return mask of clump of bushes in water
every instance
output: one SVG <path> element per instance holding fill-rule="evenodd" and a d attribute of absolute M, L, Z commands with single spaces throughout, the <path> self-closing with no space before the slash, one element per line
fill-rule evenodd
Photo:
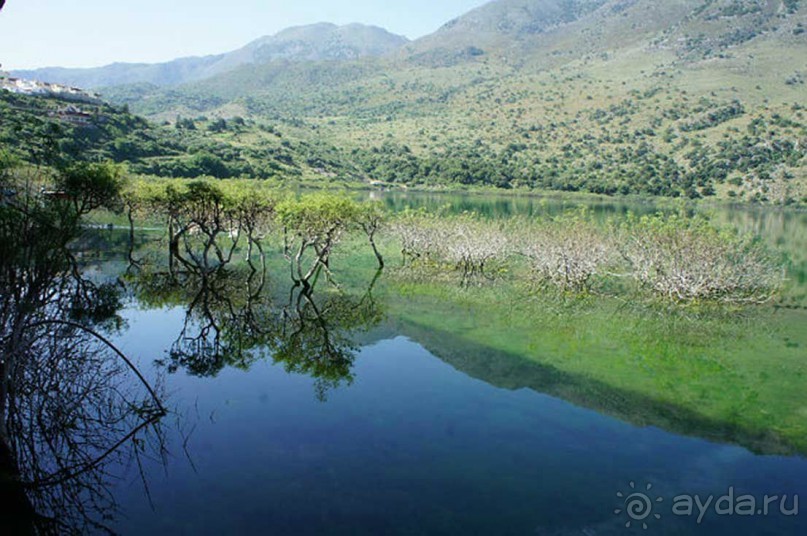
<path fill-rule="evenodd" d="M 516 251 L 529 259 L 532 270 L 541 282 L 555 286 L 564 291 L 582 292 L 591 290 L 592 279 L 604 275 L 608 267 L 614 264 L 617 256 L 612 234 L 592 220 L 586 212 L 575 212 L 552 218 L 547 218 L 532 225 L 524 224 L 519 237 L 514 243 L 518 245 Z"/>
<path fill-rule="evenodd" d="M 623 226 L 618 244 L 622 254 L 629 263 L 633 277 L 656 294 L 675 301 L 709 300 L 736 303 L 761 303 L 771 299 L 782 280 L 782 273 L 769 252 L 757 241 L 717 229 L 702 217 L 689 218 L 679 215 L 632 218 Z"/>
<path fill-rule="evenodd" d="M 397 218 L 392 226 L 392 232 L 400 239 L 405 266 L 447 268 L 460 274 L 462 285 L 492 279 L 509 264 L 519 265 L 518 259 L 526 259 L 531 273 L 540 284 L 575 292 L 590 290 L 592 278 L 605 272 L 605 267 L 618 256 L 608 233 L 590 219 L 586 212 L 569 213 L 559 217 L 530 220 L 523 218 L 514 218 L 504 223 L 485 219 L 479 216 L 467 213 L 459 215 L 434 215 L 408 211 Z"/>
<path fill-rule="evenodd" d="M 402 244 L 405 261 L 408 265 L 448 266 L 459 272 L 464 286 L 477 275 L 488 275 L 483 268 L 490 264 L 510 265 L 517 274 L 520 259 L 526 259 L 527 271 L 543 285 L 567 292 L 581 293 L 592 292 L 596 281 L 610 279 L 627 280 L 661 298 L 683 303 L 706 301 L 726 303 L 763 303 L 773 298 L 782 282 L 782 271 L 771 254 L 757 241 L 717 229 L 704 218 L 661 214 L 639 218 L 631 217 L 621 225 L 613 221 L 597 222 L 589 213 L 577 211 L 556 217 L 536 220 L 514 219 L 505 224 L 465 214 L 458 216 L 436 216 L 408 213 L 397 219 L 392 228 Z"/>
<path fill-rule="evenodd" d="M 452 216 L 440 216 L 408 212 L 398 218 L 391 227 L 400 240 L 405 264 L 428 263 L 450 267 L 460 273 L 463 285 L 467 285 L 475 278 L 482 277 L 490 279 L 496 271 L 494 264 L 502 261 L 507 257 L 509 250 L 509 242 L 508 235 L 503 225 L 495 222 L 487 221 L 474 214 L 468 213 Z"/>

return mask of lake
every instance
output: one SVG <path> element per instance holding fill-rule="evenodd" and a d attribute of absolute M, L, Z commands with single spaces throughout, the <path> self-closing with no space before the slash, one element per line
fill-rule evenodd
<path fill-rule="evenodd" d="M 97 282 L 121 278 L 126 287 L 120 326 L 109 336 L 159 390 L 169 412 L 154 429 L 137 434 L 135 447 L 104 464 L 105 477 L 97 482 L 109 504 L 103 524 L 122 534 L 542 534 L 807 534 L 807 483 L 807 214 L 775 210 L 714 208 L 706 210 L 714 221 L 758 235 L 784 255 L 789 277 L 780 306 L 727 311 L 669 310 L 607 298 L 561 300 L 541 298 L 506 283 L 469 288 L 403 276 L 390 248 L 390 267 L 376 278 L 371 254 L 347 252 L 334 261 L 339 290 L 323 282 L 309 299 L 294 291 L 281 258 L 270 259 L 265 278 L 242 266 L 210 278 L 188 277 L 170 284 L 161 273 L 125 272 L 124 232 L 97 230 L 87 242 L 86 273 Z M 406 206 L 478 211 L 492 217 L 553 212 L 582 203 L 553 199 L 395 194 L 383 198 L 395 210 Z M 598 202 L 591 209 L 604 215 L 654 211 L 653 206 Z M 143 232 L 139 252 L 158 247 L 153 237 Z"/>

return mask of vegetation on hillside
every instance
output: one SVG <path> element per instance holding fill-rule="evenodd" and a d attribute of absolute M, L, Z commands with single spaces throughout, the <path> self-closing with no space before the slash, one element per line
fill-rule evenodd
<path fill-rule="evenodd" d="M 287 65 L 274 63 L 237 70 L 228 75 L 165 91 L 145 88 L 116 90 L 110 95 L 151 116 L 172 120 L 175 114 L 260 117 L 301 136 L 339 149 L 328 153 L 343 177 L 420 187 L 464 188 L 473 185 L 591 192 L 608 195 L 631 194 L 697 198 L 714 196 L 788 204 L 807 200 L 807 164 L 804 141 L 807 131 L 801 96 L 807 51 L 804 3 L 710 1 L 605 3 L 502 0 L 493 2 L 410 46 L 398 59 Z"/>
<path fill-rule="evenodd" d="M 173 123 L 155 124 L 130 113 L 127 106 L 118 107 L 107 104 L 73 104 L 55 99 L 21 95 L 0 91 L 0 145 L 7 154 L 34 165 L 59 168 L 78 161 L 126 163 L 129 173 L 170 178 L 188 178 L 205 177 L 222 178 L 243 177 L 292 181 L 304 178 L 313 181 L 335 176 L 334 165 L 327 155 L 333 149 L 286 136 L 271 124 L 236 117 L 228 119 L 199 117 L 193 119 L 177 116 Z"/>
<path fill-rule="evenodd" d="M 145 84 L 109 88 L 108 97 L 164 125 L 154 128 L 127 114 L 81 133 L 55 134 L 62 149 L 71 150 L 76 138 L 103 157 L 129 162 L 132 172 L 167 177 L 247 177 L 378 183 L 408 187 L 457 189 L 482 186 L 491 188 L 578 191 L 609 195 L 630 194 L 693 198 L 712 197 L 783 204 L 807 202 L 807 120 L 801 97 L 807 64 L 806 6 L 800 1 L 689 0 L 674 3 L 531 0 L 498 0 L 464 16 L 391 58 L 367 58 L 360 61 L 296 62 L 273 61 L 244 67 L 202 81 L 167 89 Z M 39 128 L 19 128 L 3 140 L 20 148 L 22 139 L 48 140 L 53 128 L 46 122 Z M 29 122 L 42 122 L 42 108 Z M 0 126 L 7 123 L 13 119 L 3 113 Z"/>

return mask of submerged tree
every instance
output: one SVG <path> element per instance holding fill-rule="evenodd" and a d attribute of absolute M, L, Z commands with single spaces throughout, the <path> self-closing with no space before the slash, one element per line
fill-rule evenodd
<path fill-rule="evenodd" d="M 252 263 L 254 249 L 257 249 L 262 266 L 265 270 L 266 255 L 263 245 L 264 241 L 276 227 L 276 208 L 278 201 L 277 196 L 265 188 L 257 187 L 252 184 L 239 184 L 231 194 L 232 198 L 232 210 L 240 232 L 244 235 L 247 241 L 247 247 L 246 258 L 252 269 L 256 269 Z"/>
<path fill-rule="evenodd" d="M 438 237 L 437 250 L 444 261 L 454 266 L 457 271 L 461 273 L 462 283 L 467 286 L 475 277 L 481 276 L 488 278 L 492 277 L 489 268 L 494 261 L 502 261 L 508 254 L 508 236 L 500 224 L 484 220 L 473 214 L 464 214 L 459 216 L 448 219 L 442 229 L 442 233 Z"/>
<path fill-rule="evenodd" d="M 477 215 L 469 213 L 447 216 L 439 216 L 414 212 L 402 214 L 392 226 L 401 241 L 404 264 L 425 263 L 449 268 L 460 274 L 462 285 L 467 285 L 479 278 L 491 279 L 495 273 L 490 266 L 504 261 L 509 254 L 508 246 L 509 240 L 507 232 L 499 222 L 486 220 Z"/>
<path fill-rule="evenodd" d="M 401 242 L 401 252 L 404 266 L 426 258 L 434 253 L 437 237 L 439 222 L 436 216 L 420 211 L 407 210 L 396 217 L 392 223 L 392 231 Z"/>
<path fill-rule="evenodd" d="M 164 220 L 168 234 L 168 261 L 172 273 L 177 262 L 183 269 L 212 271 L 231 262 L 241 238 L 241 218 L 244 212 L 231 195 L 216 183 L 209 181 L 195 181 L 186 183 L 178 181 L 140 181 L 125 191 L 124 200 L 130 223 L 130 241 L 134 240 L 135 216 L 148 217 L 158 216 Z M 257 220 L 251 226 L 253 233 L 250 245 L 255 243 L 257 231 Z"/>
<path fill-rule="evenodd" d="M 284 252 L 290 263 L 292 280 L 298 285 L 308 288 L 313 287 L 312 278 L 316 279 L 323 269 L 330 278 L 330 259 L 334 249 L 348 232 L 356 227 L 361 210 L 358 203 L 347 197 L 330 194 L 312 194 L 283 201 L 277 207 L 278 220 L 283 229 L 284 237 Z"/>
<path fill-rule="evenodd" d="M 358 225 L 367 237 L 378 263 L 379 269 L 383 269 L 385 265 L 384 259 L 378 248 L 376 241 L 377 234 L 379 233 L 386 223 L 386 214 L 382 208 L 376 203 L 369 203 L 360 207 L 357 216 Z"/>
<path fill-rule="evenodd" d="M 605 275 L 618 256 L 609 231 L 609 226 L 592 221 L 590 215 L 584 211 L 576 211 L 553 218 L 546 218 L 536 222 L 523 222 L 516 226 L 518 237 L 515 241 L 517 251 L 528 258 L 532 269 L 542 283 L 550 284 L 564 291 L 583 292 L 591 290 L 592 278 Z"/>
<path fill-rule="evenodd" d="M 169 213 L 173 215 L 173 223 L 176 227 L 176 232 L 171 238 L 171 248 L 174 255 L 187 267 L 194 266 L 208 271 L 219 265 L 227 265 L 231 260 L 240 238 L 240 231 L 237 227 L 230 201 L 221 189 L 209 182 L 197 181 L 188 184 L 184 192 L 169 187 L 167 201 L 171 206 Z M 230 244 L 224 245 L 221 239 L 226 234 Z M 185 248 L 180 249 L 180 239 Z"/>

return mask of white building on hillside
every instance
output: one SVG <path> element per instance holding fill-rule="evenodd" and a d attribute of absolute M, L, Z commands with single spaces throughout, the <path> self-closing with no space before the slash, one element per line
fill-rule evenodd
<path fill-rule="evenodd" d="M 3 73 L 0 77 L 0 89 L 19 94 L 57 98 L 70 101 L 88 103 L 101 103 L 99 95 L 76 88 L 30 80 L 15 78 L 7 76 Z"/>

